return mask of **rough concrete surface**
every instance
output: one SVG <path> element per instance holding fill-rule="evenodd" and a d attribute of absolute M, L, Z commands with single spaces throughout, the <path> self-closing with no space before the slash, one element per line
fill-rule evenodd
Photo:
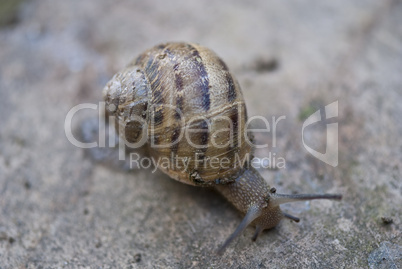
<path fill-rule="evenodd" d="M 63 1 L 43 0 L 39 1 L 19 1 L 16 6 L 8 7 L 0 27 L 0 268 L 390 268 L 402 268 L 401 240 L 402 186 L 402 0 L 295 1 L 157 1 Z M 250 116 L 259 115 L 267 118 L 287 116 L 278 124 L 274 143 L 273 132 L 256 134 L 257 141 L 267 141 L 271 148 L 255 152 L 263 158 L 270 152 L 286 160 L 286 168 L 275 171 L 261 170 L 268 183 L 282 193 L 343 193 L 342 202 L 322 201 L 284 205 L 284 210 L 301 218 L 300 224 L 284 220 L 274 229 L 264 232 L 255 243 L 250 241 L 254 231 L 251 227 L 231 245 L 223 256 L 215 256 L 216 249 L 231 233 L 242 219 L 239 213 L 215 192 L 175 182 L 162 173 L 145 170 L 127 172 L 109 168 L 89 159 L 83 150 L 74 146 L 67 140 L 64 128 L 65 117 L 71 108 L 82 103 L 97 103 L 101 98 L 101 90 L 112 75 L 145 49 L 164 41 L 192 41 L 211 48 L 224 59 L 241 84 Z M 339 165 L 334 168 L 313 157 L 303 146 L 301 136 L 303 121 L 314 111 L 338 100 L 339 150 Z M 306 131 L 306 144 L 325 152 L 326 130 L 320 125 Z M 74 134 L 79 133 L 80 123 L 96 112 L 87 110 L 74 116 Z"/>

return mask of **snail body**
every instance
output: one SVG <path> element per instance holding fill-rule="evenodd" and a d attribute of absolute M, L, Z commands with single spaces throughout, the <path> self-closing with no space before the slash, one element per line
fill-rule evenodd
<path fill-rule="evenodd" d="M 246 215 L 240 225 L 219 250 L 221 254 L 230 242 L 236 237 L 250 224 L 256 226 L 255 240 L 262 231 L 276 226 L 283 217 L 298 221 L 298 219 L 281 211 L 279 205 L 287 202 L 316 199 L 341 199 L 341 195 L 281 195 L 268 185 L 256 170 L 247 164 L 247 155 L 252 155 L 253 147 L 246 131 L 247 113 L 245 104 L 239 84 L 226 65 L 213 51 L 199 45 L 187 43 L 166 43 L 153 47 L 143 53 L 109 81 L 103 90 L 103 94 L 109 116 L 114 116 L 117 131 L 124 141 L 142 153 L 156 159 L 166 159 L 168 165 L 158 167 L 173 179 L 192 185 L 213 187 L 225 197 L 240 211 Z M 186 162 L 186 166 L 177 166 L 178 159 Z M 217 165 L 216 160 L 225 162 Z"/>

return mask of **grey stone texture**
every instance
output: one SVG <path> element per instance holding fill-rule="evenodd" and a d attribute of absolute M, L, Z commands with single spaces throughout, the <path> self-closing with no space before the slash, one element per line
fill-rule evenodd
<path fill-rule="evenodd" d="M 0 22 L 0 268 L 402 268 L 401 247 L 402 175 L 402 2 L 397 0 L 287 1 L 276 0 L 234 1 L 73 1 L 34 0 L 23 1 L 7 10 L 8 18 Z M 281 193 L 343 193 L 342 202 L 322 201 L 283 205 L 284 210 L 301 218 L 300 224 L 285 220 L 274 229 L 264 232 L 255 243 L 250 241 L 255 230 L 248 228 L 227 250 L 223 256 L 216 256 L 215 251 L 241 221 L 242 216 L 227 202 L 214 191 L 180 184 L 161 173 L 148 170 L 129 171 L 113 169 L 90 159 L 84 151 L 68 142 L 64 129 L 65 118 L 70 108 L 83 103 L 98 103 L 101 99 L 101 90 L 110 77 L 145 49 L 165 41 L 191 41 L 207 46 L 223 58 L 241 84 L 250 116 L 260 115 L 272 122 L 272 117 L 287 116 L 278 124 L 276 133 L 256 133 L 257 141 L 269 143 L 270 148 L 256 151 L 256 156 L 264 157 L 270 152 L 286 160 L 286 168 L 274 171 L 261 169 L 263 177 Z M 313 111 L 338 100 L 339 165 L 333 168 L 310 155 L 303 146 L 301 136 L 303 122 Z M 320 125 L 306 131 L 306 141 L 312 147 L 325 151 L 325 129 Z M 77 114 L 73 120 L 74 134 L 79 134 L 81 122 L 97 113 L 89 109 Z"/>

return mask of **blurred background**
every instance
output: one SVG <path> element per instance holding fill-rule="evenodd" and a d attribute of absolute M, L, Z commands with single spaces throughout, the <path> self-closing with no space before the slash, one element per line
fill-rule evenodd
<path fill-rule="evenodd" d="M 253 1 L 105 1 L 2 0 L 0 4 L 0 268 L 205 268 L 402 268 L 401 214 L 402 210 L 402 75 L 402 2 L 398 0 L 304 1 L 257 0 Z M 176 182 L 160 172 L 141 171 L 117 171 L 94 162 L 67 140 L 64 130 L 65 117 L 71 108 L 82 103 L 98 103 L 101 99 L 101 90 L 111 77 L 145 49 L 166 41 L 183 41 L 200 43 L 216 52 L 226 63 L 241 85 L 250 116 L 287 117 L 278 124 L 275 148 L 272 133 L 257 134 L 257 139 L 270 145 L 268 151 L 258 151 L 255 155 L 264 157 L 270 152 L 286 159 L 286 168 L 276 171 L 260 170 L 267 182 L 283 193 L 342 193 L 345 197 L 340 203 L 327 201 L 285 205 L 285 211 L 302 218 L 298 224 L 286 220 L 273 230 L 263 233 L 254 244 L 250 239 L 254 231 L 251 227 L 231 245 L 222 258 L 213 253 L 241 221 L 241 217 L 229 203 L 212 191 L 189 186 Z M 311 156 L 303 146 L 301 136 L 302 123 L 314 112 L 338 100 L 339 164 L 335 168 Z M 311 127 L 307 136 L 309 146 L 325 152 L 325 124 Z M 79 133 L 80 123 L 92 113 L 84 112 L 74 117 L 74 132 Z"/>

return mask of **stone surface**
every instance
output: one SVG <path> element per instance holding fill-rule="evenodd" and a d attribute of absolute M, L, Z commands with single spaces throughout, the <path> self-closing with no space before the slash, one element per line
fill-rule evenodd
<path fill-rule="evenodd" d="M 238 1 L 193 2 L 139 1 L 23 1 L 11 22 L 0 27 L 0 268 L 245 268 L 401 268 L 402 158 L 402 27 L 402 2 L 366 0 L 340 1 L 254 1 L 250 3 Z M 278 125 L 275 140 L 272 132 L 256 134 L 258 141 L 267 141 L 271 148 L 255 152 L 261 158 L 271 152 L 286 160 L 286 168 L 275 171 L 261 170 L 268 183 L 283 193 L 324 192 L 345 194 L 341 202 L 322 201 L 284 205 L 284 210 L 302 218 L 299 224 L 284 220 L 277 228 L 263 233 L 255 244 L 250 240 L 254 231 L 250 228 L 230 246 L 221 258 L 213 253 L 241 221 L 241 216 L 221 197 L 211 191 L 181 184 L 160 173 L 144 170 L 128 172 L 114 170 L 94 162 L 67 140 L 64 128 L 65 117 L 71 108 L 82 103 L 97 103 L 101 98 L 101 90 L 109 78 L 147 47 L 170 40 L 198 42 L 212 49 L 224 59 L 241 84 L 250 115 L 259 115 L 268 118 L 286 116 Z M 332 167 L 311 156 L 303 146 L 301 136 L 303 121 L 312 111 L 338 100 L 339 112 L 339 166 Z M 319 126 L 306 132 L 306 140 L 311 147 L 325 151 L 325 129 Z M 81 121 L 97 113 L 88 109 L 73 117 L 74 134 L 78 134 Z M 394 221 L 385 225 L 381 217 L 390 218 Z"/>

